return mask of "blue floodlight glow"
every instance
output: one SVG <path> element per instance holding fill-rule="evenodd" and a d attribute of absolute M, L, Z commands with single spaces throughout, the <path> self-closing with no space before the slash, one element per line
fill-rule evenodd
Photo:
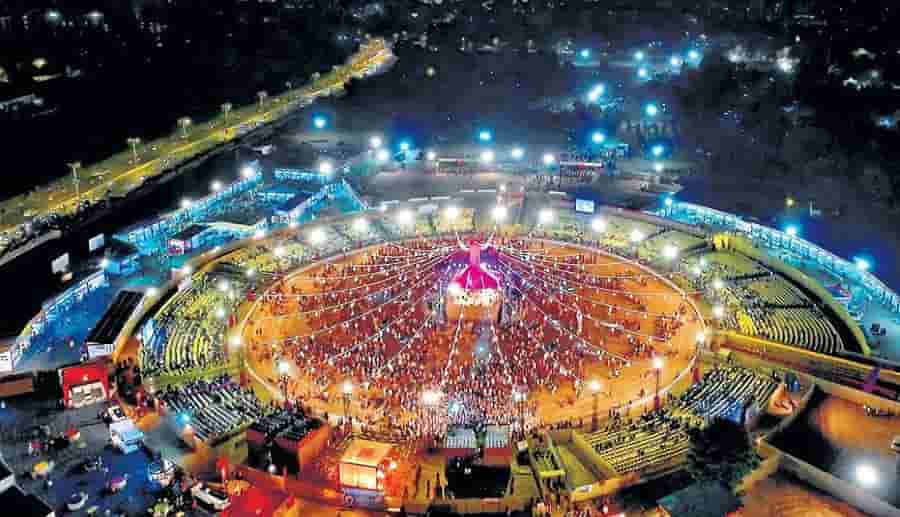
<path fill-rule="evenodd" d="M 651 151 L 654 157 L 658 157 L 662 155 L 664 151 L 664 147 L 661 145 L 654 145 L 651 149 Z"/>
<path fill-rule="evenodd" d="M 664 201 L 664 203 L 666 207 L 670 207 L 672 206 L 674 202 L 672 198 L 673 197 L 666 197 Z"/>
<path fill-rule="evenodd" d="M 581 58 L 587 59 L 588 58 L 589 58 L 591 53 L 589 49 L 582 49 L 580 53 Z"/>
<path fill-rule="evenodd" d="M 641 66 L 638 70 L 638 77 L 643 79 L 647 78 L 649 74 L 646 68 Z"/>
<path fill-rule="evenodd" d="M 492 140 L 492 134 L 490 131 L 486 130 L 481 130 L 478 135 L 479 140 L 484 142 L 488 142 Z"/>
<path fill-rule="evenodd" d="M 524 154 L 524 150 L 521 147 L 517 147 L 512 149 L 511 154 L 512 158 L 518 160 L 523 158 Z"/>
<path fill-rule="evenodd" d="M 404 141 L 400 143 L 400 150 L 405 152 L 409 150 L 411 147 L 410 143 L 408 141 Z"/>
<path fill-rule="evenodd" d="M 315 128 L 320 129 L 324 129 L 327 124 L 327 119 L 323 116 L 315 116 L 313 122 Z"/>
<path fill-rule="evenodd" d="M 592 134 L 591 138 L 593 143 L 598 144 L 600 144 L 604 142 L 606 138 L 605 134 L 599 131 L 597 131 Z"/>
<path fill-rule="evenodd" d="M 694 50 L 690 50 L 688 53 L 688 58 L 693 61 L 699 60 L 700 56 L 700 55 L 698 51 Z"/>
<path fill-rule="evenodd" d="M 677 56 L 674 56 L 670 58 L 670 65 L 674 67 L 676 67 L 681 66 L 682 62 L 681 58 Z"/>
<path fill-rule="evenodd" d="M 659 109 L 656 105 L 651 103 L 645 106 L 645 114 L 651 117 L 654 117 L 659 113 Z"/>
<path fill-rule="evenodd" d="M 642 51 L 638 51 L 634 53 L 634 59 L 637 61 L 643 61 L 643 60 L 645 56 L 643 52 Z"/>
<path fill-rule="evenodd" d="M 871 267 L 871 263 L 867 259 L 863 258 L 855 258 L 855 262 L 857 269 L 864 272 L 869 270 Z"/>
<path fill-rule="evenodd" d="M 789 236 L 793 237 L 797 236 L 798 232 L 798 228 L 794 225 L 790 225 L 785 228 L 785 233 Z"/>
<path fill-rule="evenodd" d="M 588 94 L 588 100 L 591 102 L 596 102 L 599 98 L 605 94 L 605 85 L 601 84 L 597 84 Z"/>

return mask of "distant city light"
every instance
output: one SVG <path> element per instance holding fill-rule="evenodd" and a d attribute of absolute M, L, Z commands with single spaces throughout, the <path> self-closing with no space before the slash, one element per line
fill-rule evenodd
<path fill-rule="evenodd" d="M 785 232 L 788 236 L 793 237 L 797 236 L 798 232 L 798 230 L 796 226 L 790 225 L 785 230 Z"/>
<path fill-rule="evenodd" d="M 545 153 L 543 156 L 542 160 L 544 164 L 548 166 L 554 164 L 556 160 L 554 155 L 550 153 Z"/>
<path fill-rule="evenodd" d="M 664 151 L 664 147 L 661 145 L 654 145 L 651 149 L 651 151 L 654 157 L 658 157 L 662 155 Z"/>
<path fill-rule="evenodd" d="M 523 158 L 524 154 L 524 150 L 520 147 L 516 147 L 512 149 L 511 153 L 511 157 L 514 159 L 518 160 Z"/>
<path fill-rule="evenodd" d="M 315 129 L 321 129 L 325 128 L 327 124 L 327 120 L 325 117 L 321 116 L 316 116 L 313 121 Z"/>
<path fill-rule="evenodd" d="M 492 134 L 490 131 L 486 130 L 481 130 L 478 135 L 478 139 L 483 142 L 488 142 L 492 140 Z"/>
<path fill-rule="evenodd" d="M 488 164 L 493 162 L 495 157 L 493 150 L 483 150 L 480 156 L 481 163 Z"/>
<path fill-rule="evenodd" d="M 380 149 L 383 144 L 382 138 L 378 136 L 372 136 L 369 141 L 369 144 L 372 149 Z"/>
<path fill-rule="evenodd" d="M 649 117 L 654 117 L 659 114 L 659 109 L 656 105 L 651 103 L 651 104 L 646 105 L 644 110 L 646 115 L 651 116 Z"/>
<path fill-rule="evenodd" d="M 643 51 L 638 51 L 634 53 L 634 59 L 637 61 L 643 61 L 645 56 Z"/>
<path fill-rule="evenodd" d="M 601 132 L 597 131 L 592 134 L 591 138 L 593 143 L 598 144 L 600 144 L 604 142 L 606 138 L 605 134 Z"/>

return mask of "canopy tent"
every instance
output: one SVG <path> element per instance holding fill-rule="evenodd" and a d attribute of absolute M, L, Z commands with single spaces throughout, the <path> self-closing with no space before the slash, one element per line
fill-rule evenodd
<path fill-rule="evenodd" d="M 466 268 L 454 276 L 451 284 L 463 289 L 469 290 L 497 289 L 499 286 L 498 278 L 493 274 L 487 271 L 481 263 L 481 248 L 480 244 L 474 242 L 469 244 L 468 248 L 469 254 L 469 263 Z"/>

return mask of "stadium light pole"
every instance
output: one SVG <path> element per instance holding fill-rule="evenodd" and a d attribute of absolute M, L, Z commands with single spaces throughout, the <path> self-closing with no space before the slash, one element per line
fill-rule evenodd
<path fill-rule="evenodd" d="M 659 398 L 661 372 L 663 365 L 663 359 L 660 357 L 655 357 L 652 364 L 655 372 L 656 379 L 654 399 L 654 409 L 659 411 L 660 405 L 660 396 Z"/>
<path fill-rule="evenodd" d="M 354 391 L 354 386 L 351 380 L 347 379 L 343 384 L 342 389 L 343 403 L 344 411 L 344 415 L 352 430 L 352 416 L 350 413 L 350 409 L 353 391 Z"/>
<path fill-rule="evenodd" d="M 131 147 L 135 163 L 138 159 L 137 150 L 136 151 L 137 146 L 141 143 L 141 139 L 138 137 L 127 137 L 127 142 Z"/>
<path fill-rule="evenodd" d="M 590 381 L 589 388 L 592 394 L 593 400 L 591 427 L 592 432 L 596 432 L 598 427 L 599 396 L 602 387 L 600 382 L 595 379 Z"/>

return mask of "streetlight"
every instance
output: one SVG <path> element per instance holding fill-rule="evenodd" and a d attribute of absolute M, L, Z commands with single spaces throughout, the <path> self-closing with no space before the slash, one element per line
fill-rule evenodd
<path fill-rule="evenodd" d="M 390 157 L 390 155 L 388 151 L 384 149 L 378 149 L 376 153 L 376 160 L 380 163 L 384 163 L 388 161 Z"/>
<path fill-rule="evenodd" d="M 599 131 L 597 131 L 592 134 L 591 138 L 593 143 L 598 144 L 604 143 L 606 138 L 605 134 Z"/>
<path fill-rule="evenodd" d="M 646 79 L 647 78 L 649 74 L 648 70 L 644 67 L 640 67 L 638 70 L 638 77 L 642 79 Z"/>
<path fill-rule="evenodd" d="M 408 141 L 404 141 L 400 143 L 400 150 L 404 152 L 408 152 L 411 147 L 411 145 Z"/>
<path fill-rule="evenodd" d="M 591 53 L 589 49 L 582 49 L 580 53 L 581 58 L 586 59 L 590 57 Z"/>
<path fill-rule="evenodd" d="M 654 171 L 657 173 L 661 173 L 664 169 L 664 168 L 662 163 L 657 161 L 658 162 L 654 162 L 653 167 Z M 669 206 L 672 204 L 669 202 L 669 198 L 667 198 L 667 206 Z"/>
<path fill-rule="evenodd" d="M 182 137 L 187 139 L 188 135 L 187 129 L 192 123 L 191 118 L 187 117 L 180 117 L 177 122 L 179 126 L 182 130 Z"/>
<path fill-rule="evenodd" d="M 697 61 L 700 57 L 700 55 L 698 51 L 694 50 L 690 50 L 688 53 L 688 58 L 693 61 Z"/>
<path fill-rule="evenodd" d="M 659 396 L 661 371 L 663 367 L 663 359 L 657 356 L 653 360 L 652 365 L 655 372 L 656 379 L 656 383 L 654 399 L 654 409 L 657 410 L 660 408 L 660 398 Z"/>
<path fill-rule="evenodd" d="M 190 207 L 192 203 L 192 202 L 190 198 L 183 198 L 180 202 L 180 206 L 182 209 L 186 209 Z"/>
<path fill-rule="evenodd" d="M 629 237 L 631 242 L 635 244 L 639 243 L 645 238 L 644 233 L 637 229 L 633 229 L 630 233 Z"/>
<path fill-rule="evenodd" d="M 867 260 L 863 258 L 857 258 L 856 257 L 855 262 L 857 269 L 864 272 L 869 270 L 871 266 L 871 263 Z"/>
<path fill-rule="evenodd" d="M 75 161 L 67 164 L 72 172 L 73 177 L 73 181 L 76 192 L 76 211 L 80 202 L 80 180 L 78 175 L 78 171 L 81 167 L 81 161 Z"/>
<path fill-rule="evenodd" d="M 455 221 L 459 215 L 459 209 L 455 206 L 451 205 L 445 209 L 445 213 L 446 217 L 452 221 Z"/>
<path fill-rule="evenodd" d="M 542 160 L 544 165 L 546 166 L 550 166 L 554 164 L 556 160 L 555 156 L 551 153 L 545 153 L 543 156 Z"/>
<path fill-rule="evenodd" d="M 596 432 L 598 427 L 599 396 L 602 387 L 600 382 L 595 379 L 590 381 L 589 386 L 592 395 L 593 401 L 591 428 L 592 432 Z"/>
<path fill-rule="evenodd" d="M 645 57 L 644 52 L 640 51 L 638 51 L 634 53 L 634 59 L 637 61 L 643 61 L 644 57 Z"/>
<path fill-rule="evenodd" d="M 323 243 L 325 239 L 325 235 L 324 231 L 320 228 L 316 228 L 311 231 L 309 235 L 309 240 L 313 245 L 317 245 Z"/>
<path fill-rule="evenodd" d="M 411 211 L 407 210 L 401 210 L 396 216 L 398 224 L 402 226 L 409 226 L 414 222 L 414 218 Z"/>
<path fill-rule="evenodd" d="M 325 160 L 319 163 L 318 169 L 319 173 L 326 176 L 330 175 L 333 171 L 333 167 L 330 161 Z"/>
<path fill-rule="evenodd" d="M 317 129 L 323 129 L 326 127 L 327 123 L 327 119 L 323 116 L 319 115 L 321 116 L 315 116 L 313 120 L 314 127 Z"/>
<path fill-rule="evenodd" d="M 487 130 L 481 130 L 478 135 L 478 139 L 483 142 L 490 142 L 492 139 L 492 135 L 491 131 Z"/>
<path fill-rule="evenodd" d="M 660 157 L 663 153 L 665 149 L 662 145 L 656 144 L 658 145 L 654 145 L 651 149 L 651 152 L 654 157 Z"/>
<path fill-rule="evenodd" d="M 382 138 L 378 136 L 372 136 L 369 140 L 369 144 L 370 148 L 375 149 L 380 149 L 383 144 Z"/>
<path fill-rule="evenodd" d="M 268 98 L 268 93 L 265 91 L 259 91 L 258 93 L 257 91 L 257 96 L 259 103 L 258 110 L 261 111 L 263 110 L 265 100 Z"/>
<path fill-rule="evenodd" d="M 221 190 L 222 188 L 222 184 L 220 181 L 216 180 L 211 183 L 210 187 L 213 192 L 217 192 Z"/>
<path fill-rule="evenodd" d="M 596 232 L 602 232 L 606 230 L 607 224 L 605 220 L 599 217 L 592 219 L 591 225 L 592 229 Z"/>
<path fill-rule="evenodd" d="M 525 150 L 520 147 L 516 147 L 511 150 L 511 157 L 516 160 L 521 160 L 524 156 L 524 151 Z"/>
<path fill-rule="evenodd" d="M 658 114 L 659 110 L 658 106 L 656 104 L 650 103 L 645 106 L 645 112 L 647 116 L 654 117 Z"/>
<path fill-rule="evenodd" d="M 255 173 L 254 167 L 247 165 L 241 169 L 241 176 L 245 179 L 249 179 L 253 177 Z"/>
<path fill-rule="evenodd" d="M 137 137 L 127 137 L 127 143 L 131 146 L 133 154 L 133 158 L 136 162 L 138 159 L 136 148 L 141 142 L 141 139 Z"/>
<path fill-rule="evenodd" d="M 677 56 L 672 56 L 670 59 L 670 65 L 673 67 L 677 67 L 682 66 L 683 62 L 681 58 Z"/>
<path fill-rule="evenodd" d="M 369 227 L 368 222 L 365 218 L 359 218 L 354 221 L 353 226 L 354 230 L 359 233 L 363 233 L 363 232 L 367 231 L 368 227 Z"/>
<path fill-rule="evenodd" d="M 725 311 L 724 307 L 720 305 L 716 305 L 713 309 L 713 316 L 717 319 L 721 319 L 725 316 Z"/>
<path fill-rule="evenodd" d="M 785 232 L 788 236 L 792 237 L 796 237 L 798 233 L 798 231 L 797 227 L 793 225 L 789 225 L 786 229 Z"/>
<path fill-rule="evenodd" d="M 601 84 L 598 84 L 588 92 L 588 100 L 591 102 L 597 102 L 601 96 L 605 94 L 605 85 Z"/>
<path fill-rule="evenodd" d="M 431 150 L 428 150 L 426 154 L 426 158 L 427 160 L 432 162 L 436 160 L 437 159 L 437 155 L 435 151 Z"/>
<path fill-rule="evenodd" d="M 493 150 L 483 150 L 480 156 L 480 161 L 485 164 L 489 164 L 493 162 L 495 157 Z"/>

